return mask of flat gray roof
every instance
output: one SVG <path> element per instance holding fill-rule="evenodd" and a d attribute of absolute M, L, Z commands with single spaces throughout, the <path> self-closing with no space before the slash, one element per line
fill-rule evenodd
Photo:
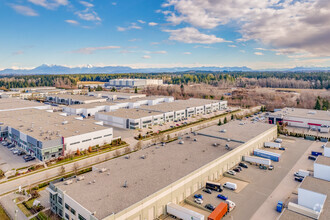
<path fill-rule="evenodd" d="M 95 100 L 99 100 L 101 101 L 105 100 L 105 98 L 92 96 L 82 95 L 78 95 L 62 94 L 50 94 L 46 96 L 51 97 L 57 97 L 63 99 L 69 99 L 81 101 Z"/>
<path fill-rule="evenodd" d="M 10 110 L 24 108 L 30 108 L 46 106 L 45 104 L 38 102 L 33 101 L 29 101 L 17 98 L 0 98 L 0 111 L 5 110 Z"/>
<path fill-rule="evenodd" d="M 296 117 L 314 119 L 325 120 L 330 121 L 330 112 L 328 111 L 318 110 L 310 109 L 292 108 L 283 108 L 282 110 L 274 113 L 274 115 L 277 115 L 282 114 L 283 116 Z"/>
<path fill-rule="evenodd" d="M 129 93 L 117 92 L 101 91 L 96 91 L 92 93 L 94 93 L 104 95 L 112 95 L 123 96 L 138 97 L 146 97 L 146 94 L 134 93 Z"/>
<path fill-rule="evenodd" d="M 131 119 L 137 119 L 150 116 L 159 115 L 163 113 L 151 111 L 135 108 L 128 109 L 124 108 L 121 108 L 114 111 L 108 112 L 102 112 L 98 114 L 108 115 L 112 115 L 111 116 L 124 118 Z"/>
<path fill-rule="evenodd" d="M 311 176 L 306 176 L 308 177 L 305 177 L 299 188 L 302 188 L 310 191 L 317 192 L 323 194 L 330 195 L 330 182 L 328 181 L 317 178 L 315 178 Z"/>
<path fill-rule="evenodd" d="M 197 132 L 199 133 L 212 136 L 217 137 L 245 142 L 253 138 L 258 134 L 273 127 L 275 127 L 275 125 L 265 123 L 257 122 L 255 123 L 248 120 L 237 120 L 233 121 L 229 122 L 231 123 L 224 124 L 220 126 L 214 126 L 203 129 Z M 224 132 L 220 132 L 224 130 L 226 131 Z"/>
<path fill-rule="evenodd" d="M 179 140 L 169 143 L 164 146 L 154 146 L 130 154 L 130 159 L 126 159 L 121 157 L 105 162 L 96 166 L 97 169 L 106 168 L 107 172 L 101 173 L 95 171 L 84 174 L 85 179 L 81 181 L 75 181 L 71 184 L 66 186 L 64 182 L 55 183 L 55 186 L 65 192 L 76 201 L 91 212 L 96 212 L 96 217 L 100 219 L 104 218 L 112 213 L 117 213 L 127 208 L 180 179 L 216 159 L 224 155 L 229 151 L 224 148 L 228 141 L 208 137 L 200 135 L 189 134 L 190 138 L 185 135 L 181 137 L 185 144 L 178 144 Z M 252 129 L 253 137 L 260 134 L 258 129 Z M 233 142 L 230 146 L 234 149 L 242 144 Z M 127 188 L 122 187 L 127 180 Z M 214 143 L 221 144 L 217 147 L 213 146 Z M 142 154 L 146 156 L 146 159 L 141 159 Z M 89 184 L 87 183 L 95 181 L 95 183 Z M 213 126 L 215 130 L 218 126 Z M 195 137 L 197 141 L 192 141 Z M 246 131 L 249 129 L 246 125 Z M 267 131 L 264 128 L 262 132 Z M 245 136 L 243 131 L 241 135 Z M 255 127 L 260 126 L 256 124 Z"/>
<path fill-rule="evenodd" d="M 106 129 L 110 129 L 100 125 L 95 124 L 96 120 L 87 119 L 81 120 L 75 119 L 79 116 L 64 116 L 60 115 L 60 112 L 47 112 L 46 110 L 30 109 L 24 110 L 18 110 L 12 111 L 0 112 L 0 122 L 4 123 L 5 126 L 9 126 L 14 128 L 36 139 L 41 140 L 46 140 L 45 138 L 55 139 L 61 137 L 68 137 Z M 43 135 L 39 135 L 43 132 Z"/>
<path fill-rule="evenodd" d="M 93 108 L 99 106 L 110 106 L 115 104 L 116 103 L 108 102 L 98 102 L 94 103 L 89 103 L 85 104 L 73 105 L 66 106 L 66 107 L 76 109 L 83 109 L 81 108 L 88 109 Z"/>
<path fill-rule="evenodd" d="M 318 156 L 316 161 L 315 162 L 315 163 L 322 164 L 328 166 L 330 166 L 330 158 L 328 157 L 322 156 Z"/>

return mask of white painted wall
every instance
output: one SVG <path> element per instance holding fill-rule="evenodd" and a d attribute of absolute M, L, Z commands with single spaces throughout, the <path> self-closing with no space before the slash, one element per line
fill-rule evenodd
<path fill-rule="evenodd" d="M 322 194 L 310 191 L 302 188 L 298 188 L 298 204 L 307 208 L 309 208 L 316 211 L 321 211 L 323 205 L 326 199 L 327 195 Z"/>
<path fill-rule="evenodd" d="M 330 157 L 330 146 L 325 146 L 324 151 L 324 156 L 329 157 Z"/>
<path fill-rule="evenodd" d="M 325 180 L 330 181 L 330 166 L 327 166 L 323 164 L 314 163 L 314 177 L 317 178 Z"/>
<path fill-rule="evenodd" d="M 111 142 L 113 138 L 113 129 L 111 128 L 105 128 L 105 129 L 93 132 L 83 134 L 79 134 L 75 136 L 64 138 L 64 144 L 66 144 L 66 148 L 65 152 L 67 153 L 70 152 L 74 152 L 78 150 L 76 149 L 83 150 L 88 149 L 88 147 L 98 145 L 102 145 L 105 143 L 111 143 Z M 108 135 L 111 134 L 111 136 L 104 137 L 106 136 L 104 135 Z M 86 141 L 88 139 L 92 139 L 88 141 Z M 78 144 L 73 144 L 76 143 L 79 142 Z M 101 137 L 102 138 L 97 138 L 97 137 Z"/>

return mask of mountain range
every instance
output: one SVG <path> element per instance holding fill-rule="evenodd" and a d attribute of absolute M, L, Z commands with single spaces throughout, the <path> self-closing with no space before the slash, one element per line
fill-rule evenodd
<path fill-rule="evenodd" d="M 68 67 L 57 65 L 50 65 L 44 64 L 33 69 L 5 69 L 0 71 L 0 75 L 5 75 L 16 74 L 20 75 L 43 74 L 80 74 L 85 73 L 85 74 L 108 73 L 110 74 L 115 73 L 150 73 L 173 72 L 201 71 L 218 72 L 230 72 L 237 71 L 241 72 L 258 71 L 283 71 L 302 72 L 325 71 L 330 71 L 330 67 L 299 67 L 284 69 L 272 69 L 254 70 L 250 68 L 244 66 L 240 67 L 214 67 L 210 66 L 200 67 L 183 67 L 161 68 L 133 68 L 126 66 L 114 66 L 94 67 L 90 65 L 83 67 Z"/>

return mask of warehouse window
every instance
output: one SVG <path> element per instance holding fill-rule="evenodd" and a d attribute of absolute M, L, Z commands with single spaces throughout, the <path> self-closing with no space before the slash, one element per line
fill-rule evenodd
<path fill-rule="evenodd" d="M 69 210 L 70 206 L 66 203 L 65 204 L 65 208 Z"/>
<path fill-rule="evenodd" d="M 104 137 L 112 136 L 112 134 L 106 134 L 108 135 L 104 135 Z"/>
<path fill-rule="evenodd" d="M 79 214 L 78 215 L 78 219 L 81 220 L 86 220 L 84 217 Z"/>
<path fill-rule="evenodd" d="M 72 208 L 71 207 L 71 212 L 74 216 L 76 213 L 76 211 Z"/>
<path fill-rule="evenodd" d="M 78 144 L 81 142 L 79 141 L 77 142 L 72 143 L 69 145 L 73 145 Z"/>
<path fill-rule="evenodd" d="M 82 142 L 86 142 L 92 140 L 90 139 L 85 139 L 87 140 L 83 140 Z"/>
<path fill-rule="evenodd" d="M 101 136 L 93 138 L 93 140 L 99 139 L 103 137 Z"/>

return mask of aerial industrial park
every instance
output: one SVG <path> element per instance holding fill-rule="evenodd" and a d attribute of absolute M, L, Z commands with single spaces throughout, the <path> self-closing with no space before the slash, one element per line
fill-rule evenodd
<path fill-rule="evenodd" d="M 42 214 L 51 219 L 90 219 L 94 220 L 113 219 L 224 219 L 329 219 L 330 161 L 329 131 L 330 123 L 329 111 L 297 108 L 285 108 L 267 112 L 263 106 L 243 108 L 228 105 L 226 100 L 194 98 L 178 100 L 171 96 L 147 95 L 137 91 L 134 87 L 118 85 L 116 91 L 106 88 L 106 82 L 101 92 L 86 88 L 65 90 L 52 87 L 32 88 L 18 88 L 2 92 L 0 102 L 1 168 L 3 175 L 0 181 L 1 204 L 10 218 L 23 219 L 39 219 Z M 139 91 L 148 86 L 160 86 L 158 80 L 155 85 L 140 85 Z"/>
<path fill-rule="evenodd" d="M 0 0 L 0 220 L 330 220 L 330 0 L 110 0 L 104 1 L 86 0 Z"/>

